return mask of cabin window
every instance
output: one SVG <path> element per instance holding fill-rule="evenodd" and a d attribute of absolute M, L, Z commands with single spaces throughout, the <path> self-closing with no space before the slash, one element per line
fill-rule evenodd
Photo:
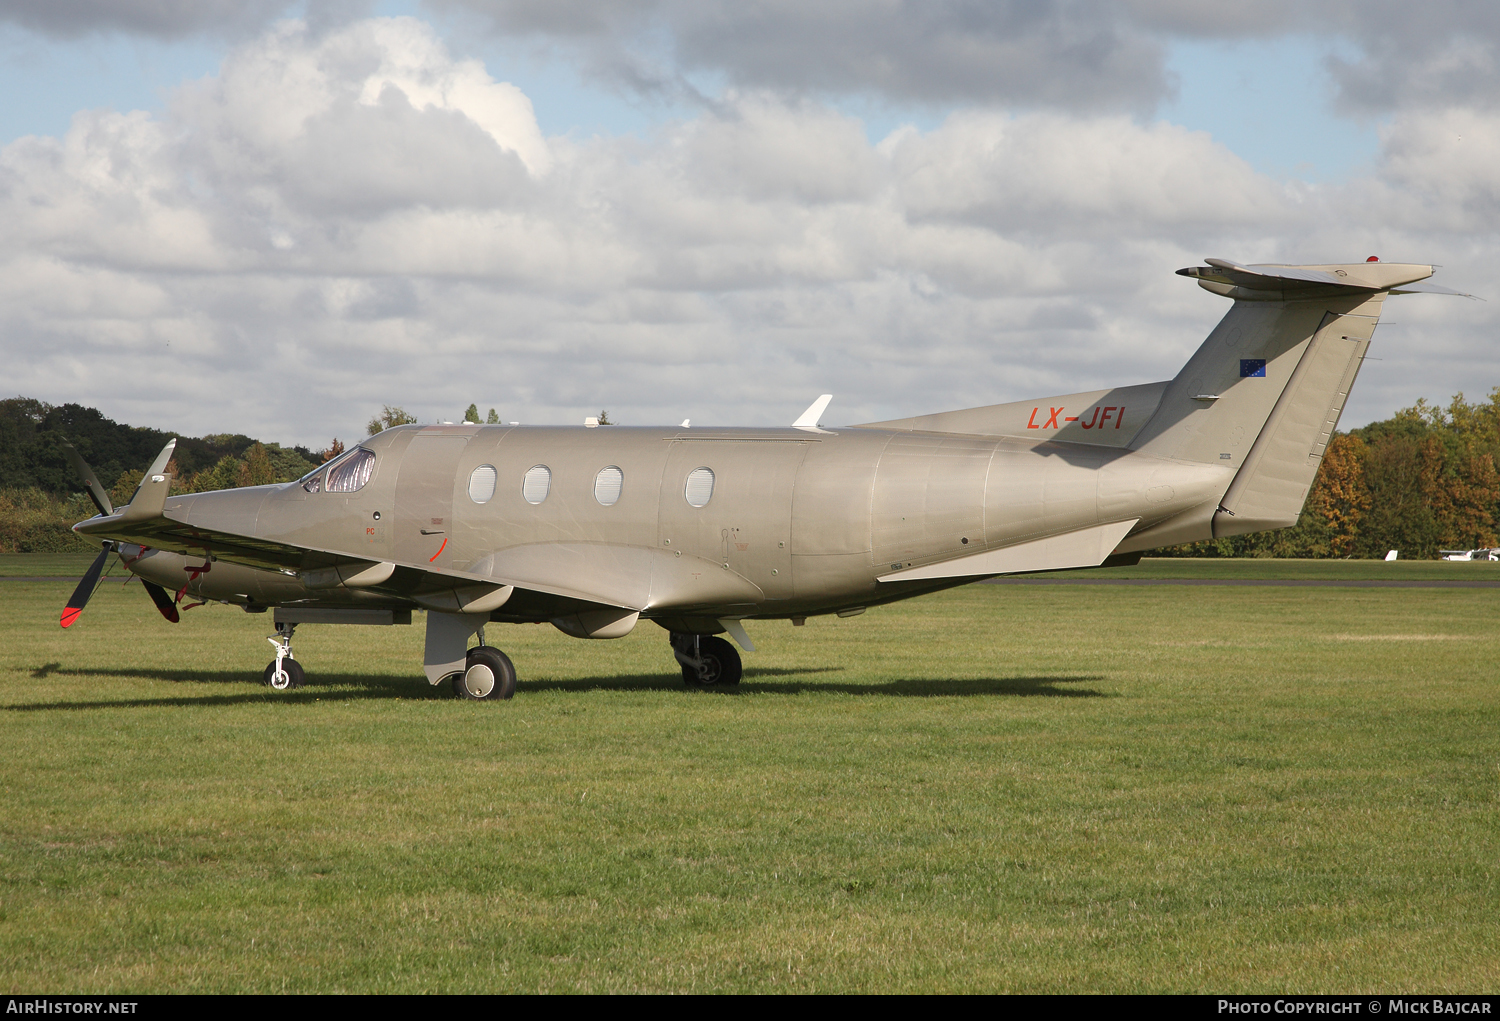
<path fill-rule="evenodd" d="M 357 448 L 350 455 L 337 462 L 329 469 L 326 490 L 331 493 L 352 493 L 361 489 L 369 480 L 373 471 L 376 454 L 364 448 Z"/>
<path fill-rule="evenodd" d="M 608 466 L 601 470 L 596 477 L 594 492 L 597 502 L 606 507 L 612 506 L 619 500 L 623 485 L 623 472 L 618 466 Z"/>
<path fill-rule="evenodd" d="M 714 472 L 709 467 L 698 467 L 688 474 L 684 493 L 686 500 L 693 507 L 704 507 L 710 500 L 713 493 L 715 478 Z"/>
<path fill-rule="evenodd" d="M 536 465 L 527 470 L 523 482 L 522 495 L 527 502 L 534 505 L 540 504 L 547 498 L 550 488 L 551 473 L 549 468 L 544 465 Z"/>
<path fill-rule="evenodd" d="M 468 493 L 472 501 L 477 504 L 485 504 L 492 498 L 496 490 L 497 478 L 497 471 L 494 466 L 486 464 L 475 468 L 471 474 L 468 486 Z"/>

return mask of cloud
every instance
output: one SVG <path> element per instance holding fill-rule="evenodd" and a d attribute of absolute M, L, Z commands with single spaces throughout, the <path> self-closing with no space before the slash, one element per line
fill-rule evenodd
<path fill-rule="evenodd" d="M 642 90 L 669 88 L 673 74 L 705 71 L 722 75 L 739 88 L 844 93 L 871 91 L 902 100 L 925 102 L 978 101 L 1048 105 L 1091 110 L 1151 109 L 1167 92 L 1162 42 L 1130 27 L 1117 5 L 1101 0 L 938 0 L 921 4 L 892 0 L 874 4 L 840 0 L 818 4 L 664 0 L 605 5 L 572 0 L 436 0 L 433 7 L 470 14 L 495 32 L 509 36 L 526 35 L 576 43 L 588 54 L 597 72 Z"/>
<path fill-rule="evenodd" d="M 425 6 L 471 29 L 512 41 L 529 38 L 580 63 L 593 76 L 636 95 L 700 104 L 706 100 L 692 79 L 705 77 L 741 90 L 827 97 L 858 95 L 896 104 L 1000 106 L 1091 113 L 1149 113 L 1174 95 L 1175 85 L 1165 66 L 1175 42 L 1266 40 L 1296 36 L 1323 42 L 1339 109 L 1352 116 L 1381 116 L 1394 110 L 1462 105 L 1484 108 L 1500 105 L 1500 8 L 1489 0 L 1327 0 L 1314 4 L 1285 0 L 1252 0 L 1231 5 L 1175 0 L 830 0 L 814 4 L 773 0 L 425 0 Z M 0 0 L 0 19 L 55 37 L 119 33 L 173 39 L 195 36 L 247 39 L 289 10 L 303 10 L 313 36 L 335 32 L 370 15 L 375 0 L 48 0 Z"/>
<path fill-rule="evenodd" d="M 0 0 L 0 21 L 8 21 L 49 35 L 71 37 L 93 33 L 117 31 L 166 38 L 178 38 L 195 34 L 235 35 L 262 27 L 288 5 L 288 0 L 47 0 L 39 3 L 32 0 Z"/>
<path fill-rule="evenodd" d="M 97 404 L 117 419 L 196 432 L 235 430 L 307 443 L 350 437 L 380 404 L 402 404 L 427 420 L 456 417 L 472 401 L 520 421 L 574 422 L 605 407 L 623 422 L 785 423 L 820 391 L 838 394 L 831 421 L 858 421 L 1170 377 L 1226 307 L 1170 271 L 1211 254 L 1247 261 L 1397 258 L 1450 264 L 1443 283 L 1484 293 L 1480 267 L 1495 256 L 1493 167 L 1500 117 L 1467 108 L 1391 119 L 1376 173 L 1341 185 L 1284 184 L 1259 174 L 1205 134 L 1110 113 L 956 111 L 930 132 L 905 127 L 872 146 L 858 121 L 814 100 L 765 89 L 730 89 L 712 106 L 643 137 L 543 138 L 526 96 L 474 61 L 455 58 L 421 20 L 363 19 L 320 33 L 299 22 L 279 23 L 233 50 L 217 75 L 180 87 L 164 115 L 81 111 L 65 138 L 22 138 L 0 154 L 0 350 L 17 393 Z M 1367 365 L 1349 414 L 1356 421 L 1496 375 L 1487 305 L 1413 296 L 1383 362 Z"/>

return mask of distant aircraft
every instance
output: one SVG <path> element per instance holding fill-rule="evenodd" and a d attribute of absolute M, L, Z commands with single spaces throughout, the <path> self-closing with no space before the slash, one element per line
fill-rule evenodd
<path fill-rule="evenodd" d="M 295 483 L 172 496 L 166 468 L 176 440 L 161 452 L 128 505 L 116 510 L 88 466 L 72 455 L 100 514 L 73 527 L 104 546 L 62 614 L 64 628 L 76 621 L 112 551 L 173 622 L 185 597 L 273 613 L 276 653 L 263 679 L 278 690 L 303 683 L 291 640 L 298 624 L 407 624 L 414 609 L 427 610 L 424 670 L 432 685 L 450 679 L 459 698 L 504 699 L 513 695 L 517 675 L 507 655 L 484 642 L 484 627 L 492 623 L 550 623 L 575 638 L 618 638 L 645 617 L 669 632 L 671 649 L 687 685 L 734 685 L 741 677 L 741 657 L 721 633 L 754 651 L 742 621 L 841 615 L 996 575 L 1131 563 L 1152 548 L 1294 525 L 1342 410 L 1388 293 L 1458 293 L 1426 283 L 1432 266 L 1378 263 L 1244 266 L 1211 258 L 1179 273 L 1235 303 L 1175 379 L 835 429 L 820 424 L 831 396 L 825 394 L 788 428 L 562 428 L 472 424 L 398 427 L 376 434 Z"/>
<path fill-rule="evenodd" d="M 1484 548 L 1471 550 L 1443 550 L 1439 551 L 1442 559 L 1448 561 L 1500 561 L 1500 549 L 1494 548 Z"/>

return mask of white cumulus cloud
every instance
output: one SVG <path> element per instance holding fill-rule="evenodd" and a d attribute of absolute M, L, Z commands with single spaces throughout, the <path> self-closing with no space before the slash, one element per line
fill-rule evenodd
<path fill-rule="evenodd" d="M 1484 111 L 1396 117 L 1383 133 L 1383 157 L 1372 176 L 1338 185 L 1286 184 L 1259 174 L 1206 134 L 1117 114 L 960 110 L 929 132 L 907 127 L 872 145 L 858 120 L 814 100 L 752 89 L 729 92 L 701 112 L 639 137 L 543 138 L 527 97 L 495 69 L 452 55 L 425 22 L 375 17 L 316 33 L 300 22 L 279 22 L 233 50 L 215 75 L 179 87 L 164 115 L 81 111 L 64 138 L 24 137 L 0 151 L 0 342 L 13 392 L 98 405 L 114 418 L 197 433 L 231 430 L 311 444 L 352 437 L 380 404 L 401 404 L 427 420 L 456 417 L 472 401 L 514 420 L 576 422 L 604 407 L 624 423 L 782 424 L 821 391 L 839 395 L 829 421 L 858 421 L 1171 376 L 1226 307 L 1171 271 L 1211 254 L 1247 261 L 1404 260 L 1447 263 L 1443 282 L 1500 299 L 1482 269 L 1495 254 L 1493 167 L 1500 122 Z M 1472 378 L 1496 379 L 1488 305 L 1414 296 L 1381 332 L 1349 414 L 1371 418 L 1422 395 L 1441 399 Z"/>

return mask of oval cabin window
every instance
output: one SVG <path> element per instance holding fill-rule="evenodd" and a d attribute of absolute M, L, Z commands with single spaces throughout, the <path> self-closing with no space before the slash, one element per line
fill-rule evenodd
<path fill-rule="evenodd" d="M 600 471 L 596 477 L 594 492 L 597 502 L 606 507 L 612 506 L 619 500 L 623 485 L 623 472 L 618 466 L 608 466 Z"/>
<path fill-rule="evenodd" d="M 525 474 L 522 493 L 525 500 L 529 503 L 535 505 L 542 503 L 547 497 L 550 489 L 550 469 L 544 465 L 536 465 L 529 469 Z"/>
<path fill-rule="evenodd" d="M 493 496 L 496 488 L 497 478 L 497 472 L 494 466 L 485 464 L 475 468 L 471 474 L 468 486 L 468 492 L 471 500 L 477 504 L 487 503 Z"/>
<path fill-rule="evenodd" d="M 332 493 L 352 493 L 361 489 L 369 480 L 373 471 L 375 456 L 373 452 L 363 448 L 357 448 L 352 454 L 337 462 L 328 470 L 326 491 Z"/>
<path fill-rule="evenodd" d="M 693 507 L 704 507 L 710 500 L 713 493 L 715 478 L 713 471 L 707 467 L 700 467 L 695 469 L 688 475 L 685 490 L 686 501 Z"/>

